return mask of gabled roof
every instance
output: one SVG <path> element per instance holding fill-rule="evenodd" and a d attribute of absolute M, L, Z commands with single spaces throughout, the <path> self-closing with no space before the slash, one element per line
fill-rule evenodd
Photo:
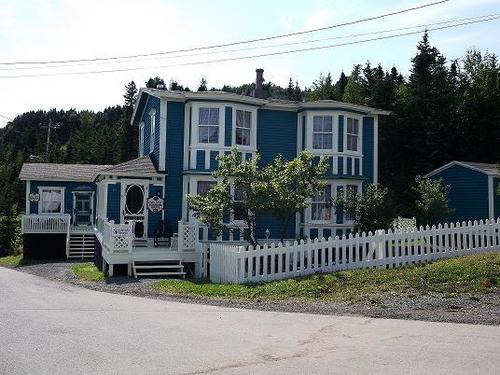
<path fill-rule="evenodd" d="M 430 177 L 447 169 L 453 166 L 460 166 L 486 174 L 489 176 L 500 177 L 500 169 L 497 164 L 493 164 L 473 162 L 461 161 L 453 161 L 449 163 L 437 169 L 436 169 L 425 175 L 425 177 Z"/>
<path fill-rule="evenodd" d="M 155 177 L 159 176 L 159 175 L 150 157 L 151 156 L 144 156 L 135 159 L 118 164 L 96 172 L 94 176 L 95 177 L 106 174 L 107 175 L 132 176 L 139 177 Z"/>
<path fill-rule="evenodd" d="M 159 98 L 165 98 L 170 101 L 187 102 L 185 101 L 200 100 L 226 101 L 258 106 L 265 108 L 276 108 L 285 110 L 296 111 L 318 108 L 333 108 L 337 109 L 354 110 L 372 115 L 388 115 L 392 112 L 361 105 L 331 100 L 323 100 L 307 102 L 303 102 L 284 100 L 271 98 L 267 99 L 263 99 L 222 91 L 203 91 L 197 92 L 175 91 L 151 88 L 140 88 L 138 96 L 130 124 L 134 124 L 135 117 L 139 106 L 144 106 L 143 94 L 147 94 Z"/>
<path fill-rule="evenodd" d="M 94 175 L 100 171 L 112 167 L 109 165 L 73 164 L 40 163 L 24 163 L 21 169 L 19 177 L 22 180 L 62 181 L 71 181 L 90 182 L 94 181 Z"/>

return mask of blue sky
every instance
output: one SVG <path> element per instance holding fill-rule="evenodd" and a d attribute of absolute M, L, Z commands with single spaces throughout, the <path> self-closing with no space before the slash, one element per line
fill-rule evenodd
<path fill-rule="evenodd" d="M 334 1 L 330 0 L 296 1 L 266 1 L 192 0 L 178 1 L 156 0 L 144 1 L 112 0 L 60 1 L 38 0 L 2 0 L 0 11 L 0 61 L 44 60 L 82 58 L 147 53 L 248 39 L 326 26 L 428 3 L 433 0 L 395 1 Z M 373 64 L 381 63 L 386 70 L 395 66 L 406 75 L 421 34 L 411 36 L 304 53 L 202 65 L 148 69 L 107 74 L 6 79 L 0 77 L 0 115 L 11 117 L 26 110 L 55 108 L 100 109 L 122 102 L 123 87 L 129 80 L 135 80 L 140 87 L 149 76 L 159 75 L 167 80 L 174 79 L 195 90 L 202 75 L 206 76 L 209 84 L 219 87 L 226 83 L 235 85 L 254 81 L 255 68 L 264 67 L 266 80 L 285 86 L 290 76 L 306 87 L 322 73 L 331 72 L 335 80 L 342 71 L 349 72 L 354 64 L 369 61 Z M 450 19 L 500 13 L 500 2 L 496 0 L 451 0 L 443 4 L 381 20 L 270 42 L 266 44 L 284 43 L 342 36 L 431 23 Z M 500 54 L 500 20 L 430 33 L 431 42 L 449 59 L 459 58 L 471 47 Z M 138 61 L 122 64 L 86 65 L 62 69 L 40 70 L 0 71 L 0 75 L 93 70 L 143 66 L 150 67 L 231 56 L 241 56 L 264 52 L 260 50 L 207 56 L 196 56 L 173 59 Z M 352 39 L 343 39 L 327 42 L 304 45 L 305 47 L 343 42 Z M 293 46 L 263 50 L 276 51 L 300 47 Z M 0 117 L 0 126 L 5 125 L 5 120 Z"/>

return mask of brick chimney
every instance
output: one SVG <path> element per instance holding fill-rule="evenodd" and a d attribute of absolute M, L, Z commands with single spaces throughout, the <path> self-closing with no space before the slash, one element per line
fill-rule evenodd
<path fill-rule="evenodd" d="M 265 91 L 263 88 L 264 77 L 263 76 L 264 70 L 260 68 L 256 69 L 256 78 L 254 94 L 253 96 L 257 98 L 265 99 L 266 95 Z"/>

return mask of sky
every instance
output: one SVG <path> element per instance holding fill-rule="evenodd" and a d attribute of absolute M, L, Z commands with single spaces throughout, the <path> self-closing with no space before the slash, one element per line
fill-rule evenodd
<path fill-rule="evenodd" d="M 0 0 L 0 62 L 66 60 L 154 53 L 251 39 L 323 27 L 399 10 L 432 2 L 434 0 L 378 1 L 359 0 L 347 1 L 327 0 L 247 1 L 225 0 L 146 0 L 140 1 L 118 0 Z M 255 81 L 255 68 L 263 68 L 266 81 L 286 86 L 290 77 L 302 86 L 309 86 L 321 74 L 330 72 L 335 80 L 342 71 L 349 73 L 353 65 L 369 61 L 375 65 L 379 63 L 387 70 L 394 66 L 407 76 L 421 34 L 293 54 L 260 57 L 252 59 L 182 66 L 178 64 L 335 44 L 387 35 L 392 33 L 345 38 L 350 35 L 426 24 L 460 18 L 500 13 L 500 0 L 450 0 L 442 4 L 378 20 L 282 39 L 197 52 L 197 56 L 162 55 L 154 59 L 130 60 L 126 62 L 81 63 L 71 66 L 40 69 L 29 65 L 0 65 L 0 127 L 5 126 L 7 119 L 29 110 L 70 108 L 99 110 L 122 103 L 125 84 L 133 79 L 140 88 L 148 77 L 161 76 L 167 83 L 172 79 L 195 90 L 202 76 L 206 77 L 209 87 L 220 87 L 225 84 L 237 85 Z M 460 58 L 470 48 L 500 54 L 500 19 L 489 22 L 430 32 L 430 40 L 449 60 Z M 133 68 L 145 69 L 110 73 L 7 78 L 13 75 L 33 75 Z M 225 50 L 257 47 L 339 37 L 343 38 L 314 43 L 230 52 Z"/>

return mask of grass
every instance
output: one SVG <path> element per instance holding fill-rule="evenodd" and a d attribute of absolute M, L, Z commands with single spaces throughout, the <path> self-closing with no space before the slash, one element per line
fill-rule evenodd
<path fill-rule="evenodd" d="M 22 259 L 22 255 L 14 255 L 16 256 L 12 256 L 0 257 L 0 266 L 10 267 L 14 267 L 18 266 Z"/>
<path fill-rule="evenodd" d="M 72 266 L 71 269 L 75 276 L 79 279 L 84 281 L 97 282 L 102 281 L 106 278 L 103 272 L 99 271 L 95 265 L 91 263 L 85 263 L 83 264 L 77 264 Z"/>
<path fill-rule="evenodd" d="M 436 261 L 437 262 L 410 267 L 387 269 L 359 270 L 342 271 L 330 274 L 318 274 L 305 277 L 264 283 L 243 285 L 213 284 L 207 281 L 186 281 L 164 280 L 153 284 L 154 290 L 165 293 L 223 299 L 258 300 L 276 301 L 281 300 L 342 301 L 350 301 L 357 302 L 368 301 L 372 302 L 385 293 L 393 293 L 410 296 L 432 293 L 439 293 L 446 297 L 450 297 L 458 295 L 471 295 L 488 292 L 500 286 L 500 252 L 483 254 Z"/>

